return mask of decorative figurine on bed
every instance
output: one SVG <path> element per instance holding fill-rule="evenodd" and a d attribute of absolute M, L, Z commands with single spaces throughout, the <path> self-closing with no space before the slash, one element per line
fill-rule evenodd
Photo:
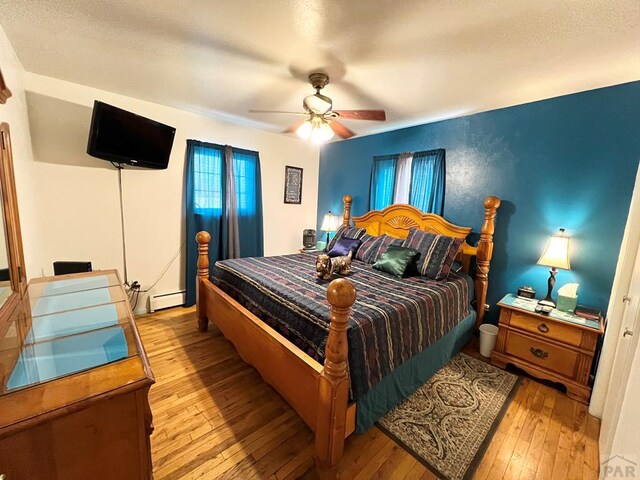
<path fill-rule="evenodd" d="M 316 267 L 317 277 L 326 280 L 330 280 L 334 274 L 347 275 L 351 270 L 351 263 L 352 253 L 350 250 L 347 256 L 330 257 L 326 254 L 321 254 L 316 257 Z"/>

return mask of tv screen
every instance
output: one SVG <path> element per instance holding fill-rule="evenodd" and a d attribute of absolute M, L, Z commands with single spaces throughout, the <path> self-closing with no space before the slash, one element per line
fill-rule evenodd
<path fill-rule="evenodd" d="M 167 168 L 170 154 L 175 134 L 175 128 L 95 100 L 87 150 L 88 154 L 95 157 L 117 163 L 123 163 L 143 167 L 159 169 Z"/>

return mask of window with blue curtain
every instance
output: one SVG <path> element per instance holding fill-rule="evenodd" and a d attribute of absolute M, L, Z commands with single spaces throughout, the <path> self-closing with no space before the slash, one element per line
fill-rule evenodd
<path fill-rule="evenodd" d="M 374 163 L 371 177 L 370 198 L 370 210 L 379 210 L 384 208 L 393 203 L 394 192 L 395 188 L 396 168 L 399 155 L 387 155 L 383 156 L 374 157 Z"/>
<path fill-rule="evenodd" d="M 235 184 L 240 251 L 242 257 L 263 255 L 263 222 L 262 205 L 261 174 L 258 152 L 233 148 L 233 164 Z"/>
<path fill-rule="evenodd" d="M 193 209 L 198 212 L 222 215 L 223 178 L 223 163 L 224 148 L 217 145 L 198 144 L 193 146 L 191 154 L 193 158 Z"/>
<path fill-rule="evenodd" d="M 444 212 L 445 178 L 446 174 L 445 169 L 445 153 L 444 149 L 426 151 L 413 153 L 410 193 L 410 204 L 424 212 L 437 214 L 442 216 Z"/>
<path fill-rule="evenodd" d="M 445 149 L 440 149 L 374 157 L 371 179 L 370 194 L 370 210 L 380 210 L 394 203 L 407 202 L 424 212 L 442 215 L 444 208 L 445 178 Z M 406 174 L 410 169 L 411 175 Z"/>
<path fill-rule="evenodd" d="M 195 284 L 197 257 L 197 245 L 195 241 L 195 235 L 202 230 L 208 231 L 212 237 L 209 247 L 209 259 L 211 267 L 218 260 L 233 257 L 263 256 L 263 229 L 261 181 L 259 153 L 252 151 L 193 140 L 188 140 L 186 154 L 186 233 L 187 237 L 186 272 L 186 306 L 195 304 Z M 235 252 L 231 245 L 234 238 L 239 246 L 239 252 Z M 233 189 L 226 188 L 229 177 L 233 179 Z M 227 198 L 229 192 L 233 192 L 233 199 Z M 233 223 L 237 221 L 237 228 L 230 228 Z M 227 175 L 230 166 L 232 176 Z M 226 158 L 230 151 L 232 159 Z"/>

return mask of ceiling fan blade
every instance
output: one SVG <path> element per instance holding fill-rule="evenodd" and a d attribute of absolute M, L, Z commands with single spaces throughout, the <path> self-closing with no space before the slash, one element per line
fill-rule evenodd
<path fill-rule="evenodd" d="M 308 117 L 309 113 L 303 112 L 281 111 L 259 110 L 247 110 L 251 113 L 270 113 L 285 114 L 300 115 L 304 115 Z"/>
<path fill-rule="evenodd" d="M 341 117 L 345 119 L 361 120 L 386 121 L 386 115 L 384 110 L 331 110 L 336 113 Z"/>
<path fill-rule="evenodd" d="M 346 139 L 350 138 L 356 135 L 356 134 L 341 123 L 334 119 L 329 122 L 329 125 L 334 132 L 334 133 L 343 138 Z"/>
<path fill-rule="evenodd" d="M 304 119 L 297 121 L 289 127 L 281 132 L 284 133 L 294 133 L 306 120 L 307 119 Z"/>

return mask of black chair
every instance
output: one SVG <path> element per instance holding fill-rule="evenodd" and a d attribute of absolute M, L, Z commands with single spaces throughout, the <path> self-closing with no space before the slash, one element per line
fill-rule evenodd
<path fill-rule="evenodd" d="M 69 261 L 57 261 L 53 262 L 54 274 L 55 276 L 75 273 L 92 272 L 92 266 L 91 262 Z"/>

